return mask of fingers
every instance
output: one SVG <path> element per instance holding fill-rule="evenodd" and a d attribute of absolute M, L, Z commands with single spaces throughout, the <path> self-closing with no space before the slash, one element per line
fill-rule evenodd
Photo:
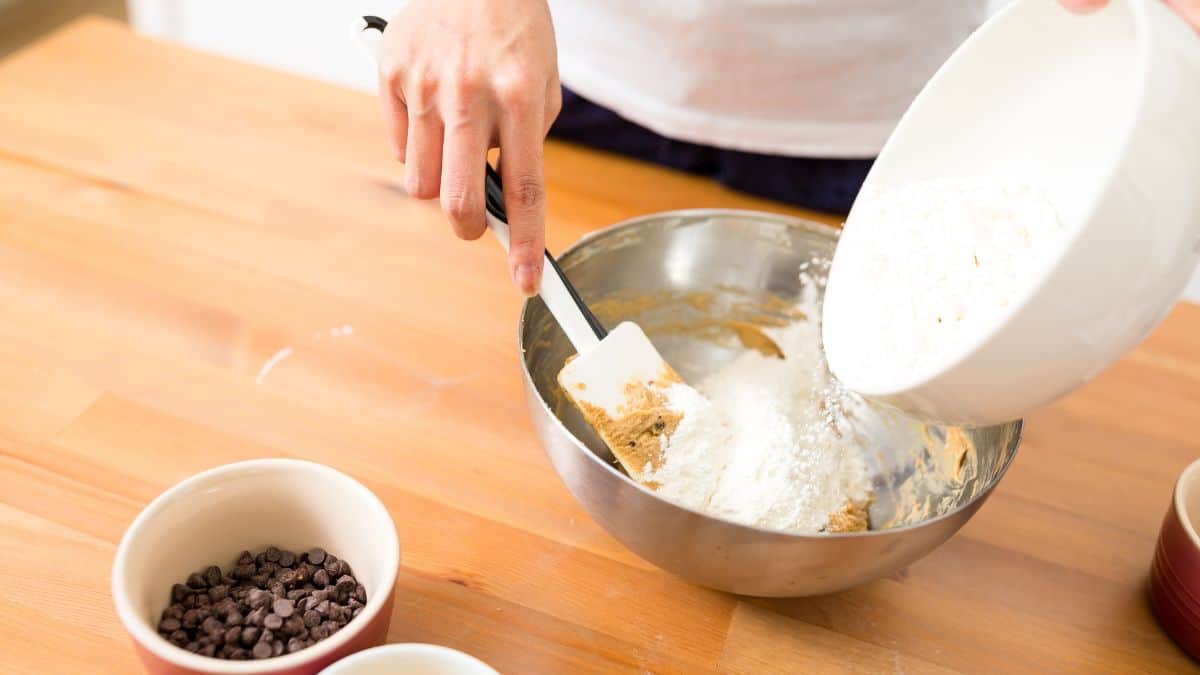
<path fill-rule="evenodd" d="M 400 96 L 399 82 L 401 75 L 395 71 L 381 71 L 379 79 L 379 93 L 387 135 L 394 155 L 398 161 L 404 162 L 407 139 L 408 119 L 408 110 Z"/>
<path fill-rule="evenodd" d="M 478 239 L 486 230 L 486 223 L 484 217 L 484 194 L 485 166 L 489 144 L 489 131 L 477 116 L 465 115 L 456 120 L 446 123 L 440 187 L 441 207 L 458 237 L 468 240 Z"/>
<path fill-rule="evenodd" d="M 510 240 L 509 265 L 514 282 L 525 295 L 535 295 L 539 289 L 543 269 L 545 242 L 544 224 L 546 207 L 543 162 L 543 123 L 541 109 L 529 106 L 533 99 L 528 102 L 507 100 L 503 104 L 508 110 L 500 126 L 501 168 L 506 209 L 510 228 Z"/>
<path fill-rule="evenodd" d="M 1070 11 L 1081 13 L 1091 12 L 1102 8 L 1108 4 L 1108 0 L 1060 0 L 1061 4 Z"/>
<path fill-rule="evenodd" d="M 427 78 L 410 84 L 406 88 L 408 103 L 408 129 L 406 151 L 405 190 L 412 196 L 419 199 L 433 199 L 439 195 L 442 166 L 443 134 L 443 124 L 437 109 L 435 81 Z"/>
<path fill-rule="evenodd" d="M 1166 0 L 1168 5 L 1173 9 L 1190 24 L 1193 29 L 1200 33 L 1200 0 Z"/>

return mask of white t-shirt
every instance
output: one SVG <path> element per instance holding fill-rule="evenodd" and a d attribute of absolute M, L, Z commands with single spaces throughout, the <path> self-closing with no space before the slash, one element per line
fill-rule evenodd
<path fill-rule="evenodd" d="M 956 47 L 1000 4 L 997 0 L 549 0 L 557 37 L 561 79 L 566 87 L 640 125 L 671 138 L 749 152 L 812 157 L 874 157 L 915 94 Z"/>

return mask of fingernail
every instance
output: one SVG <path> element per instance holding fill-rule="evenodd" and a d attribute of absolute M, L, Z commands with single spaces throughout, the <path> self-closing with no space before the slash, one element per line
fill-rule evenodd
<path fill-rule="evenodd" d="M 527 297 L 532 297 L 537 294 L 535 272 L 532 266 L 528 264 L 520 264 L 515 269 L 513 273 L 514 281 L 523 294 Z"/>

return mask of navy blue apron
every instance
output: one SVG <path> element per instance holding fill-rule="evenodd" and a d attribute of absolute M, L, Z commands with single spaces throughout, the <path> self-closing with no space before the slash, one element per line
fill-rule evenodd
<path fill-rule="evenodd" d="M 735 151 L 670 139 L 642 127 L 564 88 L 562 110 L 549 132 L 550 136 L 710 178 L 735 190 L 814 210 L 845 215 L 859 190 L 873 161 L 872 159 L 853 159 L 792 157 Z"/>

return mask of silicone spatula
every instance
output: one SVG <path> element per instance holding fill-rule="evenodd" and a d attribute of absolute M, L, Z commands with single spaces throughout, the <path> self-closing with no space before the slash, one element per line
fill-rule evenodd
<path fill-rule="evenodd" d="M 642 409 L 636 419 L 651 427 L 641 434 L 626 425 L 618 438 L 609 422 L 630 419 L 626 406 L 629 392 L 646 389 L 661 392 L 666 386 L 682 382 L 637 324 L 625 321 L 608 333 L 584 303 L 552 256 L 547 250 L 539 295 L 576 350 L 577 355 L 566 364 L 559 374 L 559 383 L 631 476 L 640 480 L 647 461 L 657 465 L 661 460 L 661 445 L 657 438 L 663 426 Z M 490 230 L 507 252 L 511 244 L 500 176 L 489 164 L 486 168 L 486 220 Z M 378 17 L 368 16 L 356 22 L 355 31 L 359 41 L 374 58 L 378 59 L 378 43 L 388 22 Z M 629 437 L 649 438 L 657 447 L 631 445 Z"/>

